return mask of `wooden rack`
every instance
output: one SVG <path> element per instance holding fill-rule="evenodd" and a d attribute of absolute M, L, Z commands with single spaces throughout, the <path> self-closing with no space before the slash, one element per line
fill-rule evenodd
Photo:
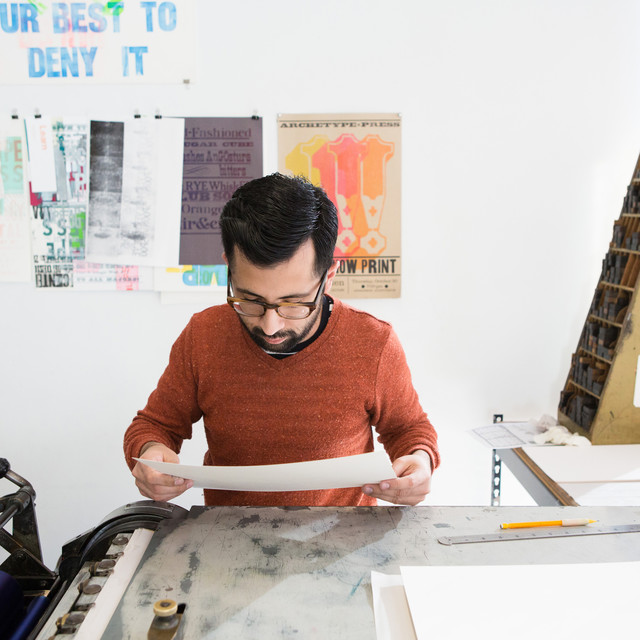
<path fill-rule="evenodd" d="M 640 409 L 633 404 L 640 347 L 640 296 L 638 290 L 640 267 L 640 161 L 639 157 L 624 200 L 621 214 L 614 224 L 613 235 L 609 250 L 605 257 L 601 274 L 576 351 L 572 356 L 571 366 L 558 408 L 558 421 L 572 431 L 588 437 L 593 444 L 640 443 Z"/>

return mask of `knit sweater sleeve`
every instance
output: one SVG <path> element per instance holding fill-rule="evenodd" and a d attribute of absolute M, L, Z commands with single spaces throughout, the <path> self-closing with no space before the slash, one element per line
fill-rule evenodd
<path fill-rule="evenodd" d="M 172 347 L 168 364 L 155 389 L 151 394 L 144 409 L 138 411 L 124 436 L 124 451 L 127 464 L 132 469 L 136 463 L 132 458 L 138 456 L 143 445 L 150 441 L 162 443 L 179 454 L 184 439 L 190 439 L 192 434 L 192 425 L 200 419 L 202 414 L 197 401 L 198 386 L 193 359 L 192 338 L 193 320 L 183 331 Z"/>
<path fill-rule="evenodd" d="M 374 404 L 371 417 L 380 441 L 392 460 L 418 449 L 424 450 L 429 454 L 434 471 L 440 463 L 436 432 L 420 404 L 417 393 L 412 383 L 411 376 L 404 351 L 395 332 L 391 329 L 381 353 L 376 379 Z"/>

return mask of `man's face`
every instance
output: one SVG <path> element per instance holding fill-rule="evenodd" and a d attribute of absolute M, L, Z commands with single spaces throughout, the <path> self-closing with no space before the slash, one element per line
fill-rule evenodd
<path fill-rule="evenodd" d="M 320 279 L 314 271 L 315 252 L 311 239 L 299 249 L 289 261 L 268 267 L 258 267 L 247 260 L 242 253 L 236 250 L 231 270 L 231 280 L 234 297 L 276 304 L 288 302 L 313 302 L 320 285 Z M 321 304 L 307 318 L 295 320 L 283 318 L 273 309 L 268 309 L 262 317 L 238 316 L 252 338 L 261 348 L 273 352 L 284 353 L 289 352 L 299 343 L 312 336 L 320 324 Z M 324 291 L 329 290 L 334 273 L 333 268 Z"/>

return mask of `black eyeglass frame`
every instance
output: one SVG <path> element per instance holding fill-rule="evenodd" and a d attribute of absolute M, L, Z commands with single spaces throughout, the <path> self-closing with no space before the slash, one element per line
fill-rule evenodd
<path fill-rule="evenodd" d="M 256 300 L 249 300 L 235 297 L 231 295 L 231 271 L 228 269 L 227 280 L 227 303 L 240 315 L 247 317 L 263 317 L 268 309 L 273 309 L 281 317 L 290 320 L 302 320 L 308 318 L 321 302 L 327 280 L 329 268 L 327 269 L 322 278 L 315 298 L 313 302 L 307 302 L 283 303 L 277 304 L 264 302 Z M 294 306 L 308 309 L 306 316 L 295 317 L 285 316 L 280 312 L 280 308 L 285 307 L 294 307 Z M 242 303 L 252 304 L 262 307 L 262 314 L 246 314 L 234 305 Z"/>

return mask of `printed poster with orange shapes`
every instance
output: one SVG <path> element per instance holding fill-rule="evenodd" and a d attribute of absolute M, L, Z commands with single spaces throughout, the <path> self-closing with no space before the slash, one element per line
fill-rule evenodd
<path fill-rule="evenodd" d="M 281 173 L 289 175 L 303 175 L 315 184 L 322 186 L 338 208 L 339 227 L 335 258 L 341 262 L 331 290 L 339 298 L 377 298 L 400 297 L 401 291 L 401 120 L 399 114 L 318 114 L 312 115 L 280 115 L 278 119 L 278 166 Z"/>

